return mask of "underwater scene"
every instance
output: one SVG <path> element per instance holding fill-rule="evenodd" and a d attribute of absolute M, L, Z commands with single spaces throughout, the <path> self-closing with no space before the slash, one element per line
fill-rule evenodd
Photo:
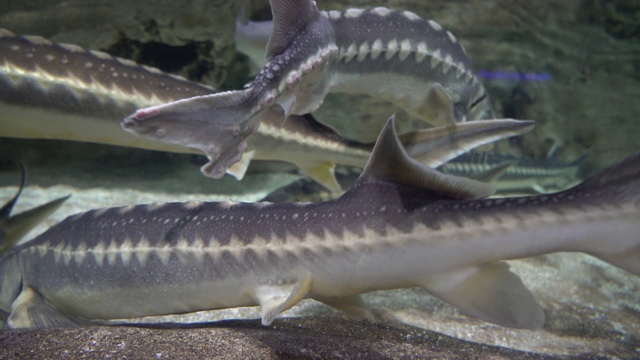
<path fill-rule="evenodd" d="M 620 0 L 313 1 L 309 0 L 108 1 L 4 0 L 0 12 L 0 222 L 0 357 L 269 358 L 596 358 L 619 359 L 640 357 L 640 158 L 640 100 L 640 2 Z"/>

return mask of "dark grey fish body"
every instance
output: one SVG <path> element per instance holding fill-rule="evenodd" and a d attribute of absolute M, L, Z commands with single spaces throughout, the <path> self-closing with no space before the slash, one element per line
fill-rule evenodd
<path fill-rule="evenodd" d="M 40 37 L 16 35 L 0 28 L 0 86 L 3 90 L 0 94 L 0 118 L 3 124 L 0 131 L 1 136 L 28 138 L 58 139 L 104 143 L 108 144 L 185 152 L 185 148 L 166 144 L 158 144 L 123 132 L 118 123 L 119 119 L 137 108 L 176 100 L 180 98 L 213 93 L 213 88 L 193 83 L 172 75 L 97 51 L 88 51 L 74 45 L 53 43 Z"/>
<path fill-rule="evenodd" d="M 495 174 L 492 178 L 483 180 L 489 181 L 496 187 L 497 194 L 506 195 L 546 193 L 559 191 L 575 185 L 579 182 L 578 173 L 581 164 L 585 157 L 584 155 L 570 162 L 563 162 L 556 159 L 535 159 L 524 156 L 519 156 L 496 153 L 478 152 L 472 152 L 461 155 L 438 168 L 445 173 L 477 179 L 485 174 Z"/>
<path fill-rule="evenodd" d="M 55 139 L 93 142 L 177 152 L 199 152 L 193 148 L 136 137 L 122 130 L 118 121 L 133 109 L 158 104 L 185 96 L 211 94 L 214 89 L 98 52 L 84 50 L 76 46 L 52 43 L 40 37 L 16 35 L 0 29 L 0 84 L 5 90 L 0 95 L 0 117 L 4 125 L 0 128 L 0 135 L 9 137 Z M 294 163 L 327 188 L 336 191 L 341 190 L 333 175 L 333 166 L 340 164 L 363 167 L 370 153 L 371 144 L 361 144 L 342 138 L 331 129 L 319 123 L 310 115 L 300 116 L 292 115 L 285 121 L 276 116 L 262 117 L 259 129 L 248 139 L 242 162 L 227 171 L 241 180 L 251 159 L 282 160 Z M 274 85 L 276 65 L 287 56 L 295 56 L 293 51 L 275 57 L 269 71 L 260 75 L 251 93 Z M 527 127 L 512 126 L 515 122 L 504 121 L 486 124 L 486 130 L 513 129 L 501 133 L 503 138 L 523 132 Z M 459 141 L 476 130 L 463 130 L 465 125 L 458 129 Z M 255 102 L 258 97 L 249 96 L 239 101 Z M 445 161 L 450 157 L 442 157 L 439 162 Z M 276 68 L 280 75 L 284 68 Z"/>
<path fill-rule="evenodd" d="M 357 296 L 367 291 L 420 286 L 467 313 L 508 327 L 539 328 L 544 322 L 544 312 L 517 276 L 502 261 L 558 251 L 585 251 L 639 275 L 640 156 L 635 155 L 575 188 L 558 194 L 506 199 L 482 199 L 492 193 L 490 185 L 442 174 L 407 158 L 390 124 L 385 128 L 362 175 L 353 189 L 338 199 L 322 203 L 258 204 L 193 202 L 143 205 L 95 210 L 71 217 L 0 259 L 0 306 L 8 313 L 11 327 L 50 327 L 165 314 L 260 304 L 263 324 L 270 324 L 280 313 L 308 297 L 360 315 L 371 316 Z"/>
<path fill-rule="evenodd" d="M 274 119 L 284 120 L 289 114 L 300 115 L 317 110 L 329 91 L 367 94 L 392 101 L 435 125 L 448 126 L 472 120 L 493 118 L 490 102 L 482 85 L 474 74 L 468 58 L 456 38 L 434 21 L 427 21 L 410 12 L 377 8 L 369 10 L 350 9 L 345 11 L 319 11 L 312 0 L 272 0 L 273 30 L 266 51 L 267 63 L 255 80 L 243 90 L 192 98 L 139 110 L 121 121 L 125 130 L 147 139 L 199 149 L 211 159 L 201 170 L 205 175 L 216 178 L 240 160 L 248 146 L 247 141 L 262 122 Z"/>
<path fill-rule="evenodd" d="M 330 20 L 336 36 L 336 43 L 340 50 L 339 57 L 332 65 L 332 92 L 365 93 L 392 101 L 397 105 L 433 123 L 461 122 L 471 120 L 494 118 L 483 86 L 475 75 L 469 58 L 455 36 L 433 20 L 426 20 L 409 11 L 393 11 L 386 8 L 376 8 L 367 10 L 351 9 L 341 12 L 335 11 L 323 12 Z M 453 105 L 453 114 L 441 113 L 445 110 L 430 97 L 435 85 L 441 87 Z M 453 118 L 445 119 L 450 114 Z"/>

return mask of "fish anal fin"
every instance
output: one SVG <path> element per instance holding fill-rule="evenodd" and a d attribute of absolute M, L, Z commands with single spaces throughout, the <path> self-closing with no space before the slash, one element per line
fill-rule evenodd
<path fill-rule="evenodd" d="M 274 285 L 266 285 L 258 286 L 254 291 L 254 296 L 260 305 L 261 309 L 262 325 L 270 325 L 278 315 L 294 306 L 308 294 L 312 280 L 311 276 L 306 276 L 292 284 Z"/>
<path fill-rule="evenodd" d="M 394 124 L 394 117 L 392 116 L 383 129 L 375 145 L 368 162 L 358 180 L 357 184 L 365 183 L 371 181 L 382 181 L 400 184 L 429 190 L 441 196 L 445 196 L 457 199 L 470 199 L 486 197 L 493 194 L 495 190 L 488 184 L 465 178 L 444 174 L 411 158 L 404 149 L 395 131 Z"/>
<path fill-rule="evenodd" d="M 233 176 L 238 180 L 242 180 L 255 153 L 255 150 L 251 150 L 249 151 L 245 151 L 242 156 L 241 160 L 235 163 L 227 169 L 227 173 Z"/>
<path fill-rule="evenodd" d="M 319 297 L 313 296 L 314 299 L 321 302 L 334 308 L 359 317 L 365 318 L 369 320 L 373 321 L 375 318 L 371 312 L 367 309 L 365 304 L 360 296 L 332 297 Z"/>
<path fill-rule="evenodd" d="M 544 325 L 545 318 L 544 311 L 536 301 L 533 295 L 524 285 L 519 277 L 510 271 L 508 265 L 502 261 L 433 276 L 428 276 L 418 281 L 420 285 L 436 296 L 467 314 L 502 326 L 514 328 L 537 329 Z"/>
<path fill-rule="evenodd" d="M 329 190 L 334 193 L 339 193 L 343 191 L 335 176 L 335 164 L 328 162 L 324 162 L 322 163 L 317 163 L 297 164 L 305 173 L 315 181 L 319 183 Z"/>
<path fill-rule="evenodd" d="M 35 291 L 31 287 L 26 287 L 20 294 L 13 303 L 11 313 L 8 319 L 8 323 L 11 328 L 43 328 L 66 327 L 78 325 L 49 304 Z"/>
<path fill-rule="evenodd" d="M 306 25 L 312 22 L 315 17 L 320 15 L 315 5 L 315 1 L 309 0 L 271 0 L 271 5 L 274 25 L 266 50 L 266 59 L 268 60 L 275 56 L 284 52 L 291 44 L 294 39 Z"/>

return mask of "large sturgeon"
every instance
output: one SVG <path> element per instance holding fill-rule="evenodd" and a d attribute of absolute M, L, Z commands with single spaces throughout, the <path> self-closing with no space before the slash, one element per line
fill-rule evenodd
<path fill-rule="evenodd" d="M 283 121 L 289 115 L 311 113 L 318 108 L 329 91 L 366 94 L 388 100 L 435 125 L 453 125 L 468 121 L 494 117 L 485 89 L 473 72 L 471 62 L 456 37 L 433 20 L 425 20 L 410 11 L 394 11 L 380 7 L 368 10 L 350 9 L 343 11 L 319 11 L 313 0 L 272 0 L 273 28 L 266 51 L 267 63 L 246 89 L 196 97 L 142 109 L 124 119 L 122 124 L 125 129 L 137 135 L 148 139 L 195 148 L 205 153 L 211 159 L 201 170 L 205 175 L 216 178 L 223 176 L 227 169 L 242 158 L 248 146 L 247 141 L 260 124 L 269 121 Z"/>
<path fill-rule="evenodd" d="M 9 326 L 16 328 L 52 327 L 221 308 L 260 305 L 263 324 L 271 324 L 278 315 L 305 298 L 317 299 L 336 308 L 363 315 L 370 315 L 357 295 L 368 291 L 420 286 L 466 313 L 504 326 L 536 329 L 544 324 L 544 312 L 516 274 L 511 273 L 503 261 L 560 251 L 581 251 L 597 257 L 640 276 L 640 154 L 634 155 L 572 189 L 555 194 L 516 198 L 482 199 L 492 193 L 490 185 L 441 173 L 408 157 L 396 135 L 390 120 L 381 134 L 368 163 L 355 186 L 338 199 L 321 203 L 163 203 L 93 210 L 70 217 L 0 259 L 0 308 L 9 313 Z"/>
<path fill-rule="evenodd" d="M 84 141 L 175 152 L 200 152 L 194 148 L 154 141 L 132 135 L 122 130 L 119 120 L 137 108 L 174 101 L 184 97 L 213 94 L 216 90 L 200 84 L 97 51 L 89 51 L 73 45 L 57 44 L 36 36 L 19 36 L 0 28 L 0 122 L 0 136 Z M 343 138 L 310 116 L 291 115 L 285 122 L 275 118 L 264 119 L 256 133 L 249 138 L 244 160 L 227 170 L 241 180 L 251 159 L 287 161 L 296 164 L 315 180 L 334 191 L 341 190 L 332 171 L 336 164 L 364 167 L 374 144 L 362 144 Z M 442 127 L 403 135 L 403 140 L 410 148 L 410 154 L 433 166 L 438 166 L 452 157 L 469 149 L 465 142 L 477 146 L 482 144 L 474 142 L 481 136 L 484 143 L 519 134 L 531 128 L 530 122 L 519 122 L 511 120 L 496 120 L 479 123 L 465 123 L 454 127 Z M 437 158 L 433 148 L 421 147 L 434 133 L 449 131 L 456 141 L 446 143 L 457 147 L 457 152 L 440 152 L 450 156 Z M 483 137 L 489 132 L 496 133 L 494 138 Z"/>

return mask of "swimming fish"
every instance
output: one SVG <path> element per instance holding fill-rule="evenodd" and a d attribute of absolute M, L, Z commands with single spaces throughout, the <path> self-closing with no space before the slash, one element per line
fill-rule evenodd
<path fill-rule="evenodd" d="M 283 121 L 287 116 L 311 113 L 319 108 L 328 92 L 336 92 L 366 94 L 388 100 L 434 125 L 449 126 L 472 120 L 495 118 L 484 86 L 473 73 L 471 62 L 456 37 L 433 20 L 426 21 L 410 11 L 394 11 L 380 7 L 368 10 L 350 9 L 343 11 L 319 11 L 313 0 L 272 0 L 273 28 L 266 51 L 267 63 L 253 81 L 244 89 L 190 98 L 138 110 L 121 122 L 125 130 L 144 138 L 198 149 L 206 154 L 210 161 L 200 169 L 207 176 L 218 178 L 224 175 L 227 169 L 242 158 L 248 146 L 247 141 L 262 123 L 269 121 Z"/>
<path fill-rule="evenodd" d="M 22 176 L 20 185 L 16 195 L 3 206 L 0 210 L 0 256 L 11 249 L 32 229 L 48 217 L 60 207 L 71 195 L 68 195 L 54 200 L 16 215 L 11 216 L 12 211 L 20 196 L 24 187 L 26 176 L 25 166 L 21 166 L 22 172 Z"/>
<path fill-rule="evenodd" d="M 542 194 L 559 191 L 570 187 L 580 182 L 578 171 L 588 153 L 568 162 L 563 162 L 553 157 L 545 159 L 535 159 L 524 156 L 519 156 L 495 153 L 479 152 L 470 152 L 463 154 L 439 167 L 439 170 L 449 174 L 472 178 L 490 183 L 496 188 L 496 192 L 502 196 L 508 196 Z"/>
<path fill-rule="evenodd" d="M 84 141 L 165 151 L 199 153 L 197 149 L 154 141 L 132 135 L 122 130 L 118 121 L 137 108 L 173 101 L 185 97 L 215 93 L 214 89 L 144 66 L 97 51 L 89 51 L 73 45 L 57 44 L 37 36 L 19 36 L 0 28 L 0 104 L 0 118 L 3 124 L 0 128 L 0 136 Z M 341 191 L 333 170 L 336 164 L 361 167 L 365 165 L 374 144 L 361 144 L 344 138 L 315 120 L 311 115 L 291 115 L 285 122 L 278 119 L 263 119 L 260 128 L 249 140 L 241 161 L 226 170 L 238 179 L 242 179 L 251 160 L 278 160 L 294 163 L 315 180 L 334 192 Z M 434 148 L 419 150 L 421 144 L 434 132 L 445 130 L 456 134 L 457 141 L 442 144 L 453 144 L 458 147 L 457 155 L 469 148 L 462 145 L 462 139 L 469 139 L 495 130 L 497 138 L 482 140 L 486 142 L 523 133 L 531 128 L 531 122 L 519 122 L 511 120 L 494 120 L 480 124 L 463 123 L 455 127 L 442 128 L 403 135 L 403 141 L 413 142 L 411 155 L 426 161 L 417 151 L 433 158 Z M 438 162 L 430 162 L 429 166 L 438 166 Z M 441 157 L 440 163 L 449 160 Z"/>
<path fill-rule="evenodd" d="M 484 199 L 494 192 L 490 185 L 474 180 L 443 174 L 410 158 L 402 147 L 391 118 L 381 133 L 367 165 L 354 187 L 338 199 L 319 203 L 161 203 L 100 209 L 73 215 L 36 238 L 0 258 L 0 309 L 9 313 L 8 323 L 13 329 L 94 324 L 113 319 L 126 323 L 127 318 L 192 312 L 201 310 L 260 305 L 262 323 L 269 326 L 280 314 L 307 297 L 349 312 L 371 317 L 358 295 L 369 291 L 419 286 L 468 314 L 502 326 L 535 329 L 544 325 L 545 315 L 532 294 L 503 261 L 560 251 L 586 252 L 640 276 L 640 154 L 633 155 L 574 188 L 555 194 L 516 198 Z"/>

